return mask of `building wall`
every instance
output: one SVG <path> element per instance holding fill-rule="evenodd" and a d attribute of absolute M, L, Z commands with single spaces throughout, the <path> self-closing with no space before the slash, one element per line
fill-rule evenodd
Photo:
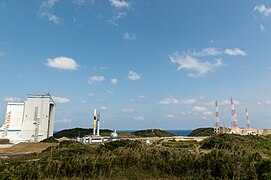
<path fill-rule="evenodd" d="M 55 109 L 55 105 L 49 93 L 44 95 L 28 95 L 27 100 L 23 103 L 7 103 L 7 113 L 11 112 L 11 115 L 9 127 L 7 135 L 5 138 L 9 138 L 11 140 L 16 140 L 20 139 L 22 141 L 40 141 L 49 137 L 53 135 L 54 123 Z M 5 123 L 0 129 L 1 136 L 3 135 Z M 6 118 L 5 122 L 8 120 Z"/>
<path fill-rule="evenodd" d="M 6 137 L 12 139 L 16 139 L 20 138 L 20 134 L 21 130 L 23 116 L 24 110 L 24 103 L 9 102 L 7 105 L 6 115 L 9 114 L 10 114 L 10 118 L 9 122 L 6 122 L 9 120 L 6 118 L 4 123 L 2 127 L 0 129 L 1 137 L 5 136 L 4 135 L 3 133 L 7 130 L 7 134 Z M 9 128 L 5 129 L 5 125 L 8 123 L 8 127 Z"/>
<path fill-rule="evenodd" d="M 38 141 L 42 140 L 49 137 L 53 135 L 54 113 L 54 111 L 55 105 L 50 96 L 46 95 L 29 95 L 27 101 L 25 101 L 25 110 L 23 120 L 21 138 L 33 141 L 35 140 L 35 131 L 37 125 L 38 127 Z M 35 111 L 37 111 L 37 115 L 35 118 Z"/>

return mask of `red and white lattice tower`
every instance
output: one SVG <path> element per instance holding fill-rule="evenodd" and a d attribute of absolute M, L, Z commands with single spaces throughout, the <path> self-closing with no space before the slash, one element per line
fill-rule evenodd
<path fill-rule="evenodd" d="M 235 132 L 236 134 L 238 130 L 238 121 L 237 120 L 235 108 L 233 98 L 231 98 L 232 113 L 232 123 L 233 127 L 232 128 Z"/>
<path fill-rule="evenodd" d="M 246 112 L 246 117 L 247 129 L 250 130 L 250 122 L 247 108 L 245 108 Z"/>
<path fill-rule="evenodd" d="M 220 125 L 219 120 L 218 107 L 218 103 L 219 102 L 215 101 L 216 110 L 216 114 L 214 128 L 214 133 L 216 133 L 216 134 L 220 132 Z"/>

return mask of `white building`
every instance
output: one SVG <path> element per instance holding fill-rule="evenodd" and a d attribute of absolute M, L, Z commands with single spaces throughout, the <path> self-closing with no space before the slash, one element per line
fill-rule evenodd
<path fill-rule="evenodd" d="M 8 102 L 7 107 L 6 116 L 4 124 L 0 129 L 1 138 L 6 138 L 10 139 L 13 143 L 30 141 L 31 142 L 38 142 L 49 137 L 53 135 L 54 122 L 55 108 L 55 104 L 50 94 L 40 95 L 33 94 L 29 94 L 27 100 L 23 102 Z"/>

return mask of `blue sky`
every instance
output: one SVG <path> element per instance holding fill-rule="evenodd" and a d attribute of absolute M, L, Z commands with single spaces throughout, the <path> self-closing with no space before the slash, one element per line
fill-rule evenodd
<path fill-rule="evenodd" d="M 23 100 L 29 92 L 41 94 L 50 91 L 57 104 L 55 130 L 76 127 L 92 127 L 92 115 L 94 107 L 101 110 L 101 128 L 134 129 L 159 128 L 166 129 L 191 129 L 204 126 L 213 126 L 215 118 L 214 100 L 219 100 L 220 118 L 221 122 L 230 127 L 231 123 L 229 99 L 233 97 L 236 102 L 237 117 L 240 126 L 245 127 L 245 106 L 249 111 L 252 126 L 259 128 L 271 128 L 271 58 L 270 44 L 271 40 L 271 1 L 267 0 L 257 1 L 216 0 L 200 1 L 185 1 L 173 0 L 169 1 L 125 0 L 0 0 L 0 80 L 1 84 L 0 93 L 0 123 L 4 123 L 4 116 L 6 109 L 6 102 L 15 98 Z"/>

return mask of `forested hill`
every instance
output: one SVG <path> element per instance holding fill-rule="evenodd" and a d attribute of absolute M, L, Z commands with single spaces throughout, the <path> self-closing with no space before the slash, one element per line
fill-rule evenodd
<path fill-rule="evenodd" d="M 81 137 L 92 134 L 93 133 L 93 129 L 91 128 L 87 129 L 81 128 L 75 128 L 71 129 L 68 129 L 62 130 L 58 132 L 54 133 L 53 137 L 58 138 L 64 137 L 71 138 Z M 106 129 L 101 129 L 100 132 L 101 135 L 105 136 L 109 136 L 111 132 L 113 132 L 112 130 Z"/>
<path fill-rule="evenodd" d="M 175 135 L 168 132 L 164 130 L 156 129 L 148 129 L 146 130 L 141 130 L 133 132 L 131 134 L 141 137 L 166 137 L 175 136 Z"/>
<path fill-rule="evenodd" d="M 214 130 L 213 128 L 198 128 L 194 130 L 187 136 L 209 136 L 213 134 Z"/>

